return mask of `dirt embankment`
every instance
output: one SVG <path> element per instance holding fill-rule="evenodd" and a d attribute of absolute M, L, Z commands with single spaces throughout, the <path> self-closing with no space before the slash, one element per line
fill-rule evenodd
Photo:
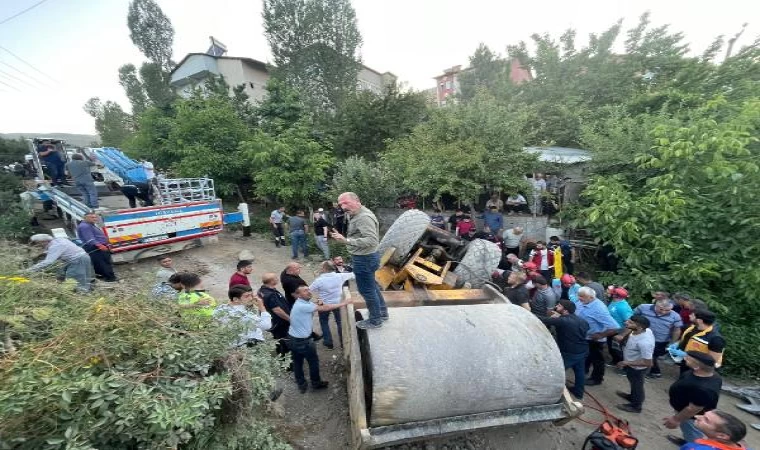
<path fill-rule="evenodd" d="M 345 372 L 340 347 L 330 350 L 318 344 L 322 377 L 331 383 L 327 390 L 300 394 L 290 374 L 283 375 L 280 382 L 285 391 L 274 407 L 276 428 L 295 449 L 331 450 L 348 448 L 350 440 Z M 243 238 L 237 233 L 223 233 L 217 245 L 194 249 L 173 255 L 176 267 L 181 270 L 197 271 L 201 273 L 207 290 L 218 299 L 226 299 L 227 283 L 242 250 L 255 254 L 254 272 L 251 278 L 255 286 L 259 286 L 261 275 L 266 272 L 280 273 L 290 260 L 290 248 L 278 248 L 266 237 Z M 586 437 L 595 428 L 578 420 L 562 427 L 540 424 L 482 431 L 452 438 L 426 441 L 394 447 L 399 450 L 419 450 L 528 449 L 544 450 L 555 449 L 580 449 Z M 668 403 L 668 388 L 677 375 L 677 368 L 666 365 L 664 378 L 657 380 L 647 380 L 644 414 L 631 414 L 615 410 L 615 405 L 622 402 L 615 394 L 616 390 L 628 390 L 627 378 L 609 370 L 603 385 L 587 389 L 615 414 L 629 421 L 642 449 L 676 449 L 664 437 L 669 433 L 678 434 L 678 430 L 667 430 L 661 424 L 661 419 L 673 413 Z M 141 275 L 151 275 L 157 268 L 155 261 L 143 261 L 136 264 L 117 267 L 117 274 L 127 282 Z M 723 394 L 719 408 L 739 417 L 747 423 L 759 423 L 760 419 L 735 408 L 736 399 Z M 303 262 L 302 277 L 308 282 L 314 279 L 319 261 L 317 257 Z M 760 431 L 749 428 L 747 442 L 751 448 L 760 448 Z M 592 411 L 583 416 L 585 420 L 598 423 L 602 416 Z M 315 317 L 314 328 L 319 330 L 318 322 Z"/>

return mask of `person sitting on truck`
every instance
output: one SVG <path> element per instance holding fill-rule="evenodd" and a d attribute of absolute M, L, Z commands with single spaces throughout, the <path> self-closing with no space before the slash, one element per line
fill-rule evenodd
<path fill-rule="evenodd" d="M 36 149 L 42 161 L 48 169 L 51 180 L 51 185 L 54 186 L 67 184 L 65 176 L 65 160 L 58 151 L 55 146 L 50 140 L 45 140 L 38 145 Z"/>
<path fill-rule="evenodd" d="M 92 271 L 90 258 L 87 253 L 67 238 L 53 238 L 53 236 L 46 234 L 35 234 L 30 239 L 31 245 L 45 246 L 47 253 L 45 259 L 39 262 L 27 270 L 27 272 L 35 272 L 40 271 L 56 263 L 60 265 L 59 270 L 59 275 L 64 279 L 70 278 L 76 280 L 77 284 L 77 291 L 85 293 L 90 292 L 91 287 Z"/>
<path fill-rule="evenodd" d="M 98 208 L 99 204 L 97 190 L 91 172 L 91 167 L 95 167 L 95 163 L 87 160 L 80 154 L 73 154 L 70 161 L 65 165 L 66 169 L 73 179 L 75 187 L 81 195 L 84 203 L 91 208 Z"/>
<path fill-rule="evenodd" d="M 106 282 L 116 282 L 118 280 L 114 273 L 111 255 L 108 245 L 108 239 L 102 230 L 97 224 L 99 220 L 99 216 L 93 212 L 88 212 L 77 226 L 77 233 L 78 237 L 82 242 L 84 250 L 90 255 L 96 275 L 101 278 Z"/>

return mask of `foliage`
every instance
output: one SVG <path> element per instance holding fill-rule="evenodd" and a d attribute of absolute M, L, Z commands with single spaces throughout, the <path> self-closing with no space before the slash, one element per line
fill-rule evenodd
<path fill-rule="evenodd" d="M 398 183 L 402 189 L 437 200 L 445 193 L 464 200 L 473 201 L 487 188 L 509 191 L 524 190 L 525 182 L 523 177 L 537 162 L 535 157 L 523 151 L 525 140 L 524 131 L 526 116 L 500 103 L 486 92 L 480 91 L 472 102 L 462 105 L 453 105 L 433 112 L 428 121 L 417 126 L 408 137 L 391 142 L 388 149 L 381 157 L 386 167 L 392 167 Z"/>
<path fill-rule="evenodd" d="M 32 235 L 34 231 L 30 221 L 30 216 L 22 207 L 19 196 L 25 189 L 21 179 L 14 175 L 4 173 L 0 173 L 0 239 L 19 241 L 26 240 Z"/>
<path fill-rule="evenodd" d="M 14 139 L 8 139 L 0 138 L 0 163 L 5 164 L 16 162 L 24 162 L 24 157 L 29 151 L 28 145 L 22 138 Z"/>
<path fill-rule="evenodd" d="M 170 71 L 173 65 L 171 61 L 174 30 L 169 19 L 154 0 L 131 0 L 127 18 L 127 24 L 130 31 L 130 38 L 137 48 L 153 63 L 166 72 Z"/>
<path fill-rule="evenodd" d="M 305 116 L 304 106 L 297 91 L 288 85 L 287 83 L 276 77 L 273 77 L 268 80 L 266 87 L 267 94 L 263 101 L 258 104 L 256 110 L 256 115 L 260 128 L 267 133 L 275 135 L 291 127 Z"/>
<path fill-rule="evenodd" d="M 342 192 L 354 192 L 359 196 L 363 204 L 371 209 L 379 207 L 388 207 L 393 205 L 399 194 L 395 179 L 388 167 L 379 162 L 368 161 L 360 157 L 352 156 L 338 163 L 328 192 L 329 198 L 335 200 Z"/>
<path fill-rule="evenodd" d="M 137 69 L 132 63 L 123 65 L 119 69 L 119 83 L 124 89 L 127 97 L 132 107 L 132 114 L 139 117 L 147 108 L 148 104 L 148 99 L 143 84 L 137 75 Z"/>
<path fill-rule="evenodd" d="M 481 43 L 469 59 L 470 65 L 468 70 L 462 73 L 459 78 L 461 93 L 460 97 L 464 100 L 468 101 L 474 98 L 479 89 L 493 90 L 497 88 L 497 83 L 505 76 L 505 72 L 509 66 L 506 61 L 502 59 L 498 53 L 494 53 L 489 47 Z"/>
<path fill-rule="evenodd" d="M 355 12 L 349 0 L 264 0 L 263 14 L 265 33 L 271 49 L 278 75 L 301 93 L 309 106 L 317 111 L 333 111 L 340 106 L 344 98 L 356 89 L 357 75 L 360 69 L 360 59 L 359 50 L 362 40 L 357 26 Z"/>
<path fill-rule="evenodd" d="M 272 196 L 288 204 L 311 205 L 317 198 L 319 192 L 324 186 L 328 171 L 334 162 L 330 149 L 314 139 L 307 123 L 299 123 L 275 136 L 270 135 L 262 131 L 255 131 L 251 138 L 241 143 L 240 148 L 244 158 L 253 163 L 252 175 L 255 182 L 255 191 L 260 197 Z"/>
<path fill-rule="evenodd" d="M 100 137 L 103 146 L 120 147 L 127 140 L 131 133 L 133 125 L 131 116 L 127 113 L 115 102 L 109 101 L 102 103 L 98 97 L 93 97 L 87 101 L 84 107 L 85 112 L 95 118 L 95 127 Z"/>
<path fill-rule="evenodd" d="M 641 183 L 631 183 L 616 175 L 596 178 L 584 193 L 591 203 L 582 213 L 578 224 L 615 248 L 624 268 L 619 278 L 635 280 L 644 287 L 667 286 L 686 290 L 723 314 L 723 320 L 738 326 L 751 326 L 753 312 L 759 305 L 752 289 L 760 280 L 760 269 L 748 261 L 760 250 L 756 237 L 760 224 L 760 205 L 753 200 L 760 181 L 760 146 L 756 137 L 760 128 L 760 100 L 752 100 L 737 106 L 720 97 L 689 113 L 683 124 L 661 122 L 654 127 L 651 137 L 652 150 L 636 155 L 635 178 L 647 180 Z"/>
<path fill-rule="evenodd" d="M 282 363 L 271 356 L 274 347 L 269 344 L 230 353 L 228 344 L 240 330 L 238 326 L 224 327 L 181 316 L 175 304 L 147 298 L 139 292 L 119 292 L 112 296 L 81 296 L 41 277 L 28 278 L 3 276 L 0 280 L 0 323 L 5 338 L 3 359 L 0 363 L 0 434 L 6 444 L 19 449 L 72 449 L 175 448 L 214 431 L 234 393 L 244 391 L 250 395 L 244 419 L 254 421 L 259 434 L 249 434 L 248 448 L 266 448 L 259 445 L 271 441 L 271 436 L 262 429 L 261 419 L 253 408 L 267 398 Z M 6 262 L 18 263 L 25 255 L 16 247 L 3 246 L 0 252 Z M 237 371 L 228 370 L 230 359 L 236 362 Z M 3 270 L 13 269 L 10 263 Z"/>
<path fill-rule="evenodd" d="M 414 127 L 424 119 L 427 113 L 426 101 L 423 94 L 411 91 L 401 92 L 398 85 L 392 84 L 382 96 L 369 91 L 362 91 L 350 96 L 336 113 L 335 117 L 330 119 L 330 131 L 336 156 L 340 158 L 344 158 L 355 155 L 371 160 L 377 159 L 380 153 L 385 149 L 387 141 L 408 135 Z"/>

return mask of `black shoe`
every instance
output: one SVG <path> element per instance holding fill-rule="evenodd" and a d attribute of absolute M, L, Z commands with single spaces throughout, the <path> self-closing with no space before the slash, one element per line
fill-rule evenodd
<path fill-rule="evenodd" d="M 662 374 L 660 373 L 649 373 L 645 375 L 646 378 L 653 379 L 658 379 L 662 377 Z"/>
<path fill-rule="evenodd" d="M 102 279 L 103 282 L 112 283 L 120 282 L 118 278 L 114 278 L 112 279 Z"/>
<path fill-rule="evenodd" d="M 329 383 L 326 381 L 321 381 L 317 383 L 312 383 L 312 387 L 314 390 L 318 390 L 325 389 L 328 387 Z"/>
<path fill-rule="evenodd" d="M 322 340 L 323 336 L 321 335 L 317 335 L 317 334 L 312 332 L 311 336 L 314 341 L 314 342 L 318 342 L 318 341 Z"/>
<path fill-rule="evenodd" d="M 676 436 L 672 435 L 667 435 L 666 437 L 668 441 L 680 447 L 684 445 L 688 442 L 686 440 Z"/>
<path fill-rule="evenodd" d="M 332 350 L 334 349 L 334 345 L 330 344 L 331 345 L 323 344 L 326 348 Z"/>
<path fill-rule="evenodd" d="M 594 386 L 601 385 L 602 383 L 602 381 L 601 381 L 589 379 L 585 381 L 585 386 Z"/>
<path fill-rule="evenodd" d="M 307 392 L 308 388 L 308 384 L 306 383 L 302 384 L 299 384 L 298 387 L 299 391 L 303 394 Z"/>
<path fill-rule="evenodd" d="M 615 394 L 619 397 L 625 400 L 630 402 L 630 394 L 620 391 L 616 391 Z"/>
<path fill-rule="evenodd" d="M 622 404 L 615 406 L 620 410 L 632 413 L 641 413 L 641 408 L 637 408 L 634 406 L 630 404 Z"/>

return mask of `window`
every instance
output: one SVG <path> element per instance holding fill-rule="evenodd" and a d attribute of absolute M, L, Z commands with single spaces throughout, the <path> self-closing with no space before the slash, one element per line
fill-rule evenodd
<path fill-rule="evenodd" d="M 453 81 L 449 80 L 447 81 L 446 82 L 446 89 L 448 90 L 452 89 L 452 82 Z"/>

